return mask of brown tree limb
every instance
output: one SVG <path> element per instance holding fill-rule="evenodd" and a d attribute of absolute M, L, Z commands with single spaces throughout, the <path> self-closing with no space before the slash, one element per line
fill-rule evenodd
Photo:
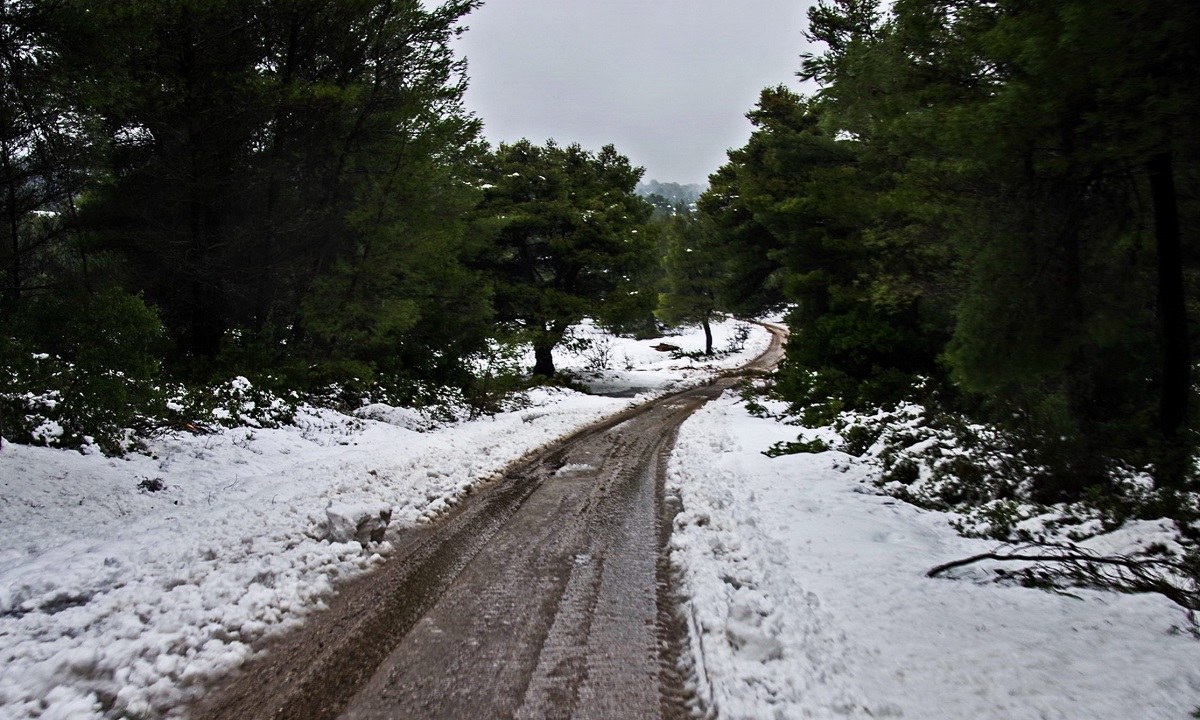
<path fill-rule="evenodd" d="M 1053 578 L 1066 579 L 1077 584 L 1122 592 L 1151 592 L 1160 594 L 1189 611 L 1189 619 L 1200 607 L 1200 586 L 1195 575 L 1184 564 L 1173 559 L 1123 556 L 1102 556 L 1072 545 L 1063 544 L 1035 543 L 1017 547 L 1008 552 L 999 550 L 983 553 L 937 565 L 925 573 L 927 577 L 935 577 L 949 570 L 987 560 L 1002 562 L 1027 562 L 1036 564 L 1031 570 L 1041 573 L 1048 579 Z"/>
<path fill-rule="evenodd" d="M 1137 560 L 1123 556 L 1108 557 L 1085 554 L 1039 555 L 1029 555 L 1017 553 L 1005 554 L 990 552 L 976 555 L 945 563 L 932 568 L 926 573 L 926 577 L 935 577 L 945 571 L 985 560 L 1009 561 L 1046 562 L 1088 562 L 1100 564 L 1116 565 L 1132 568 L 1136 567 L 1140 568 L 1147 564 L 1162 564 L 1171 565 L 1165 561 L 1143 560 Z"/>

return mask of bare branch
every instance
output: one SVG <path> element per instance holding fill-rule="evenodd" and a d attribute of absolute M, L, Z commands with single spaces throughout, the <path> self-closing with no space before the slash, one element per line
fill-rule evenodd
<path fill-rule="evenodd" d="M 926 577 L 936 577 L 949 570 L 988 560 L 1000 562 L 1026 562 L 1036 564 L 1026 570 L 1030 575 L 1046 580 L 1064 580 L 1080 585 L 1123 592 L 1152 592 L 1160 594 L 1189 611 L 1189 615 L 1200 608 L 1200 592 L 1195 575 L 1183 563 L 1171 558 L 1139 557 L 1121 555 L 1104 556 L 1071 544 L 1031 543 L 1007 549 L 978 554 L 938 565 L 927 571 Z"/>

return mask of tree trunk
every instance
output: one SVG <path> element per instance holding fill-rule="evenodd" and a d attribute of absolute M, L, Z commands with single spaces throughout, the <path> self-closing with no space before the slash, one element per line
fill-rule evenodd
<path fill-rule="evenodd" d="M 707 313 L 703 317 L 701 323 L 705 333 L 705 355 L 710 357 L 713 353 L 713 340 L 709 317 Z"/>
<path fill-rule="evenodd" d="M 220 295 L 218 289 L 207 285 L 200 279 L 193 279 L 191 283 L 191 295 L 192 303 L 189 309 L 189 325 L 190 333 L 187 350 L 193 356 L 206 359 L 216 358 L 220 351 L 226 328 L 223 299 Z"/>
<path fill-rule="evenodd" d="M 275 275 L 279 220 L 277 214 L 283 183 L 283 169 L 287 136 L 284 130 L 286 119 L 286 100 L 277 100 L 272 123 L 272 142 L 268 160 L 268 177 L 265 216 L 266 222 L 261 252 L 256 253 L 258 263 L 254 304 L 254 330 L 260 336 L 275 309 L 277 292 Z M 289 98 L 294 82 L 296 52 L 299 41 L 301 23 L 298 13 L 290 16 L 290 28 L 280 76 L 281 98 Z"/>
<path fill-rule="evenodd" d="M 5 160 L 4 165 L 5 173 L 8 177 L 7 188 L 8 221 L 11 247 L 11 262 L 5 274 L 5 283 L 0 300 L 0 311 L 13 312 L 20 301 L 23 281 L 22 274 L 19 223 L 20 219 L 16 203 L 15 181 L 7 144 L 3 149 Z"/>
<path fill-rule="evenodd" d="M 1164 450 L 1164 467 L 1160 467 L 1157 480 L 1160 485 L 1177 485 L 1183 478 L 1186 467 L 1186 449 L 1182 447 L 1182 431 L 1188 424 L 1188 411 L 1191 380 L 1181 239 L 1171 152 L 1165 151 L 1152 155 L 1147 164 L 1154 214 L 1157 251 L 1157 305 L 1162 351 L 1162 367 L 1159 426 L 1166 446 Z"/>
<path fill-rule="evenodd" d="M 552 354 L 553 345 L 547 346 L 534 345 L 535 361 L 533 372 L 534 376 L 542 376 L 548 378 L 554 377 L 555 371 Z"/>

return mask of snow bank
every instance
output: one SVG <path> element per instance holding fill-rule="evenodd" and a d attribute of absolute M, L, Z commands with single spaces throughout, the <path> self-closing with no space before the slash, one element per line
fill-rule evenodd
<path fill-rule="evenodd" d="M 924 511 L 865 489 L 866 470 L 838 451 L 771 459 L 759 454 L 773 443 L 794 439 L 797 428 L 750 416 L 735 400 L 727 397 L 706 406 L 683 426 L 669 469 L 669 490 L 680 495 L 683 505 L 672 540 L 672 561 L 681 568 L 701 699 L 719 718 L 896 717 L 956 720 L 1028 718 L 1110 720 L 1185 718 L 1200 704 L 1200 643 L 1179 629 L 1187 624 L 1180 608 L 1159 596 L 1111 594 L 1084 590 L 1061 596 L 1027 588 L 923 577 L 931 566 L 993 548 L 989 542 L 962 538 L 950 525 L 951 515 Z"/>
<path fill-rule="evenodd" d="M 270 636 L 299 625 L 306 614 L 322 608 L 339 581 L 370 569 L 392 550 L 389 542 L 371 543 L 365 516 L 391 512 L 391 529 L 429 521 L 453 508 L 472 489 L 536 447 L 629 406 L 633 401 L 546 388 L 530 393 L 528 408 L 425 432 L 429 419 L 407 410 L 372 405 L 355 418 L 328 411 L 304 410 L 293 427 L 227 429 L 205 436 L 174 434 L 151 441 L 148 453 L 120 459 L 4 443 L 0 456 L 0 719 L 45 718 L 158 717 L 183 703 L 218 676 L 236 668 Z M 715 366 L 683 360 L 672 361 L 645 349 L 652 341 L 612 340 L 633 362 L 628 372 L 652 394 L 705 378 Z M 742 353 L 720 360 L 724 366 L 745 363 L 768 339 L 758 330 Z M 703 335 L 695 331 L 675 341 L 697 346 Z M 579 360 L 560 353 L 561 367 Z"/>

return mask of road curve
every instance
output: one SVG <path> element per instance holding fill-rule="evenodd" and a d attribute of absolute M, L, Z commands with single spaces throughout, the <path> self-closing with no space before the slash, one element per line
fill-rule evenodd
<path fill-rule="evenodd" d="M 663 553 L 674 511 L 663 499 L 664 469 L 679 426 L 695 410 L 738 382 L 734 375 L 701 387 L 646 403 L 581 431 L 538 452 L 433 528 L 408 532 L 400 541 L 400 549 L 381 569 L 348 584 L 331 603 L 331 609 L 314 617 L 191 710 L 192 718 L 384 719 L 407 718 L 687 718 L 686 695 L 677 669 L 682 640 L 675 625 L 668 568 Z M 782 355 L 782 330 L 772 326 L 772 347 L 745 369 L 770 370 Z"/>

